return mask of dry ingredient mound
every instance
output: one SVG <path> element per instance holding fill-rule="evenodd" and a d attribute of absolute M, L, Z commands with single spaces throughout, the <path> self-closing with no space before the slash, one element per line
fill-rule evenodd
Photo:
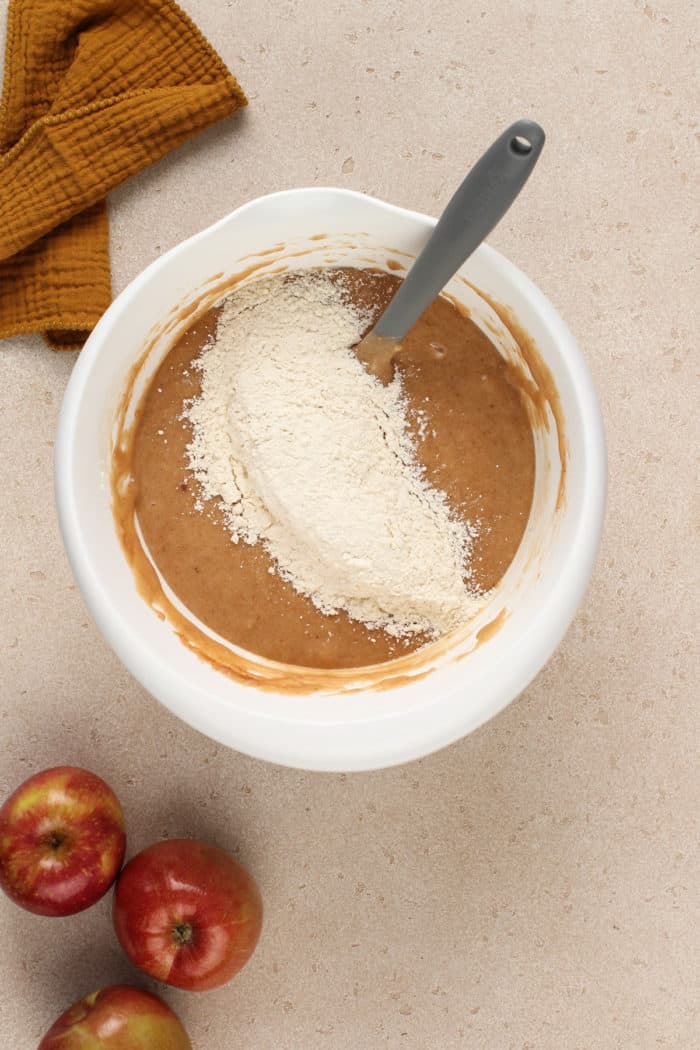
<path fill-rule="evenodd" d="M 201 393 L 184 411 L 194 430 L 187 456 L 204 500 L 217 500 L 233 540 L 264 546 L 279 573 L 327 615 L 343 610 L 352 618 L 397 637 L 415 634 L 440 635 L 472 617 L 484 600 L 467 582 L 474 530 L 453 514 L 444 495 L 425 480 L 408 427 L 407 408 L 399 375 L 387 386 L 368 374 L 352 351 L 370 321 L 349 299 L 340 282 L 321 271 L 306 271 L 292 277 L 280 275 L 243 286 L 224 300 L 215 338 L 195 363 L 201 371 Z"/>

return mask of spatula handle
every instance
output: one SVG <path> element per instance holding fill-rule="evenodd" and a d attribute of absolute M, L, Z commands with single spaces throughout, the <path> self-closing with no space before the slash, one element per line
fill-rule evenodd
<path fill-rule="evenodd" d="M 461 266 L 497 224 L 512 204 L 532 172 L 545 142 L 545 133 L 537 123 L 524 119 L 516 122 L 501 134 L 470 171 L 448 204 L 426 245 L 374 329 L 375 334 L 397 340 L 401 339 Z"/>

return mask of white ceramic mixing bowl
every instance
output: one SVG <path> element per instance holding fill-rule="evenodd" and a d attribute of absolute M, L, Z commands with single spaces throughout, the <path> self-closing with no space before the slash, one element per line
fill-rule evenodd
<path fill-rule="evenodd" d="M 351 691 L 346 684 L 331 692 L 296 695 L 271 692 L 231 679 L 191 652 L 137 593 L 132 573 L 118 540 L 111 511 L 110 462 L 115 414 L 131 369 L 163 322 L 201 294 L 207 283 L 260 264 L 254 278 L 282 265 L 305 267 L 334 263 L 386 267 L 388 258 L 410 260 L 422 247 L 435 221 L 354 192 L 332 189 L 286 191 L 253 201 L 154 262 L 128 286 L 105 314 L 77 360 L 63 403 L 56 447 L 56 493 L 62 533 L 75 578 L 100 629 L 117 654 L 145 688 L 183 720 L 222 743 L 249 754 L 286 765 L 319 770 L 357 770 L 383 767 L 424 755 L 472 731 L 516 697 L 544 665 L 564 635 L 585 592 L 599 544 L 605 502 L 606 458 L 601 414 L 588 368 L 570 332 L 546 298 L 519 270 L 488 246 L 481 246 L 460 272 L 469 282 L 511 310 L 520 325 L 532 337 L 555 382 L 564 420 L 567 452 L 565 493 L 558 502 L 561 467 L 556 427 L 542 428 L 536 434 L 537 475 L 532 515 L 517 557 L 476 622 L 423 668 L 391 687 Z M 510 335 L 487 304 L 463 281 L 456 277 L 447 290 L 466 305 L 506 355 L 517 353 Z M 177 327 L 154 339 L 143 375 L 151 374 L 178 332 Z"/>

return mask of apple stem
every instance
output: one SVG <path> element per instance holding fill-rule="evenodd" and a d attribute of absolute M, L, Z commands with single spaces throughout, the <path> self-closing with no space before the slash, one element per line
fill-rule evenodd
<path fill-rule="evenodd" d="M 173 939 L 178 944 L 187 944 L 191 942 L 193 933 L 191 924 L 187 923 L 181 923 L 173 928 Z"/>

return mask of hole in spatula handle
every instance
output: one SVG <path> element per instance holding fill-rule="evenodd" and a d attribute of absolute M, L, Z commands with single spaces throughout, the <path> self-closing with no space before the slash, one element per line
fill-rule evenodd
<path fill-rule="evenodd" d="M 519 155 L 527 155 L 531 152 L 533 147 L 531 142 L 524 135 L 517 135 L 510 140 L 510 147 L 513 152 Z"/>

